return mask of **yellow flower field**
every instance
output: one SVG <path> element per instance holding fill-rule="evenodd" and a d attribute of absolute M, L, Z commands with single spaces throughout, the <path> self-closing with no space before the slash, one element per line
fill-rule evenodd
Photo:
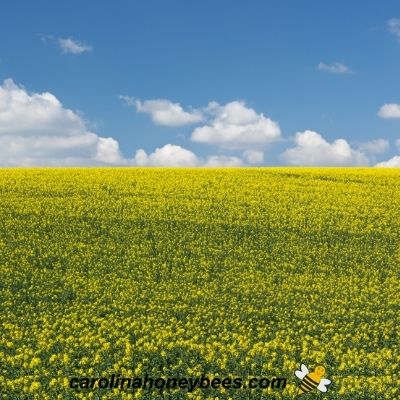
<path fill-rule="evenodd" d="M 29 399 L 269 399 L 294 399 L 298 382 L 293 373 L 302 362 L 309 366 L 324 365 L 332 382 L 326 395 L 314 391 L 303 398 L 352 399 L 399 399 L 400 371 L 399 305 L 400 301 L 400 171 L 387 169 L 244 168 L 240 169 L 106 168 L 26 169 L 0 169 L 0 396 L 2 400 Z M 151 390 L 70 389 L 70 377 L 94 377 L 109 376 L 114 373 L 123 376 L 186 376 L 287 377 L 285 389 L 197 389 L 192 392 L 176 388 L 162 392 Z"/>

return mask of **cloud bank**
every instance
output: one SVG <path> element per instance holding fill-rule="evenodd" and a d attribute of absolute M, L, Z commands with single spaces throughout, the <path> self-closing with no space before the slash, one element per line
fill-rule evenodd
<path fill-rule="evenodd" d="M 177 103 L 166 100 L 135 100 L 129 97 L 122 98 L 127 102 L 136 107 L 138 112 L 148 113 L 155 123 L 170 126 L 178 126 L 190 124 L 199 124 L 192 131 L 190 138 L 194 142 L 203 144 L 215 149 L 215 154 L 200 156 L 191 150 L 172 143 L 168 143 L 149 152 L 139 148 L 132 158 L 125 158 L 120 150 L 118 141 L 111 137 L 103 137 L 91 131 L 81 116 L 66 107 L 51 93 L 30 93 L 23 87 L 15 84 L 12 79 L 6 79 L 0 87 L 0 166 L 20 166 L 109 165 L 164 166 L 177 166 L 186 167 L 205 166 L 209 167 L 228 166 L 263 165 L 265 161 L 265 152 L 273 142 L 281 141 L 281 131 L 278 123 L 249 107 L 242 101 L 233 101 L 222 105 L 216 102 L 211 102 L 200 110 L 186 110 Z M 358 165 L 399 166 L 399 155 L 377 164 L 374 156 L 387 152 L 390 143 L 383 138 L 352 145 L 344 139 L 339 139 L 329 142 L 316 132 L 308 130 L 294 135 L 294 146 L 285 150 L 281 155 L 281 159 L 290 165 L 335 165 L 339 166 Z M 400 141 L 395 142 L 400 148 Z"/>
<path fill-rule="evenodd" d="M 0 164 L 11 166 L 56 165 L 116 165 L 128 163 L 121 154 L 118 142 L 112 138 L 100 137 L 89 130 L 81 117 L 71 110 L 65 108 L 55 96 L 50 93 L 29 93 L 22 87 L 15 84 L 11 79 L 7 79 L 0 87 Z"/>

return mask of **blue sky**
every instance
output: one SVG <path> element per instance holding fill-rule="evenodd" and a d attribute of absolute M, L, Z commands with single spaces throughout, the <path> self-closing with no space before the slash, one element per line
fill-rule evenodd
<path fill-rule="evenodd" d="M 2 21 L 0 28 L 0 110 L 0 165 L 274 165 L 372 165 L 390 160 L 389 166 L 400 166 L 400 83 L 397 78 L 400 67 L 400 8 L 397 1 L 277 1 L 189 1 L 67 1 L 2 1 Z"/>

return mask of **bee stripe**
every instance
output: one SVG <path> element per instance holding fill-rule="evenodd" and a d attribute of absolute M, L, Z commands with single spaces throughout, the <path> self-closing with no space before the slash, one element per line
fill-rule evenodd
<path fill-rule="evenodd" d="M 301 389 L 305 391 L 310 391 L 314 389 L 314 387 L 310 385 L 303 381 L 300 386 Z"/>
<path fill-rule="evenodd" d="M 318 382 L 316 382 L 308 376 L 306 376 L 303 381 L 306 381 L 308 384 L 313 386 L 314 387 L 318 386 Z"/>

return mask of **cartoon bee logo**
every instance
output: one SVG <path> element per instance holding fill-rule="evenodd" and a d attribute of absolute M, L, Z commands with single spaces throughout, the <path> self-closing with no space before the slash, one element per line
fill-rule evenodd
<path fill-rule="evenodd" d="M 309 372 L 307 365 L 301 364 L 300 370 L 295 370 L 295 376 L 301 380 L 297 394 L 297 396 L 300 396 L 311 391 L 315 389 L 325 393 L 328 389 L 326 386 L 330 384 L 331 380 L 323 378 L 325 371 L 325 367 L 321 365 L 318 365 L 313 372 Z"/>

